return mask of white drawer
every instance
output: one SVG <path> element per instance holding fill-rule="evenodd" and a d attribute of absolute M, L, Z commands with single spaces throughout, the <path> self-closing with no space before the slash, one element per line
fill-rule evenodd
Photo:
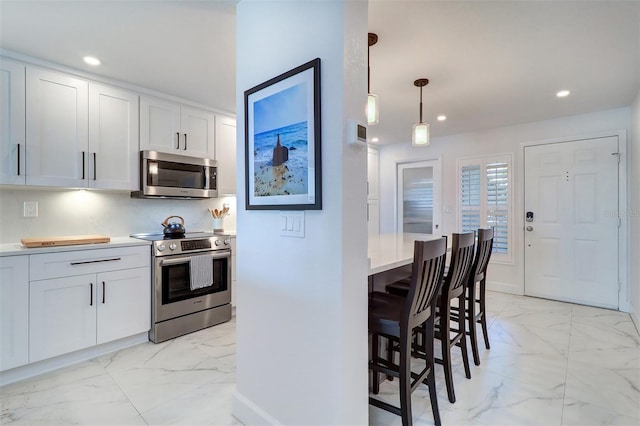
<path fill-rule="evenodd" d="M 132 246 L 125 247 L 76 251 L 30 255 L 30 281 L 72 276 L 141 267 L 150 267 L 151 257 L 150 246 Z"/>

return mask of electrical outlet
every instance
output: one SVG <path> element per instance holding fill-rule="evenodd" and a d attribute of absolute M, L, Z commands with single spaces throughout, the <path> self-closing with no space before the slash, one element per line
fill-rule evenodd
<path fill-rule="evenodd" d="M 38 215 L 38 202 L 36 201 L 30 201 L 28 202 L 24 202 L 24 209 L 23 216 L 26 217 L 37 217 Z"/>

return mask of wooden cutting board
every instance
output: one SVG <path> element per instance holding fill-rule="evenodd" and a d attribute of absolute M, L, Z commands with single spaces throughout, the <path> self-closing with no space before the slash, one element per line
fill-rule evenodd
<path fill-rule="evenodd" d="M 110 242 L 110 237 L 99 235 L 78 235 L 74 236 L 60 236 L 36 238 L 25 238 L 21 239 L 21 243 L 28 248 L 40 247 L 61 246 L 82 244 L 106 243 Z"/>

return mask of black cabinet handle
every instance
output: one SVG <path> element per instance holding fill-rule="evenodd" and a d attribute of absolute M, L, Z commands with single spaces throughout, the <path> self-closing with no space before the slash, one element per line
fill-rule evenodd
<path fill-rule="evenodd" d="M 85 178 L 85 151 L 82 151 L 82 180 L 86 179 Z"/>
<path fill-rule="evenodd" d="M 20 144 L 17 144 L 17 175 L 20 176 L 21 172 L 20 168 L 21 162 L 21 148 Z"/>
<path fill-rule="evenodd" d="M 93 306 L 93 283 L 90 283 L 90 306 Z"/>
<path fill-rule="evenodd" d="M 94 175 L 93 180 L 95 181 L 97 176 L 96 161 L 96 154 L 94 151 L 93 156 L 93 165 Z"/>
<path fill-rule="evenodd" d="M 176 149 L 179 149 L 179 134 L 180 136 L 179 132 L 176 132 L 177 138 L 177 144 Z"/>
<path fill-rule="evenodd" d="M 187 135 L 185 132 L 184 137 L 184 150 L 187 150 Z"/>
<path fill-rule="evenodd" d="M 105 302 L 105 298 L 106 290 L 105 283 L 106 282 L 102 281 L 102 290 L 103 290 L 102 295 L 102 297 L 103 295 L 102 300 L 103 305 Z"/>
<path fill-rule="evenodd" d="M 88 261 L 70 262 L 70 265 L 74 266 L 79 265 L 97 263 L 105 262 L 118 261 L 122 259 L 120 258 L 111 258 L 107 259 L 104 259 Z"/>

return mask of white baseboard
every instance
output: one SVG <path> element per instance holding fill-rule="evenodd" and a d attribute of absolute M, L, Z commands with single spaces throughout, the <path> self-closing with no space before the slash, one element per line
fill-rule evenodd
<path fill-rule="evenodd" d="M 67 354 L 44 360 L 0 372 L 0 386 L 2 386 L 52 371 L 61 368 L 84 361 L 135 345 L 149 341 L 148 332 L 144 332 L 139 334 Z"/>
<path fill-rule="evenodd" d="M 241 394 L 236 389 L 233 394 L 232 401 L 232 415 L 238 420 L 246 426 L 261 425 L 281 425 L 281 423 L 274 418 Z"/>
<path fill-rule="evenodd" d="M 639 315 L 638 308 L 633 305 L 633 303 L 629 303 L 628 306 L 628 310 L 632 320 L 635 325 L 636 329 L 640 335 L 640 320 Z"/>
<path fill-rule="evenodd" d="M 487 280 L 487 290 L 494 291 L 511 294 L 520 295 L 524 295 L 524 289 L 520 286 L 515 284 L 492 281 Z"/>

